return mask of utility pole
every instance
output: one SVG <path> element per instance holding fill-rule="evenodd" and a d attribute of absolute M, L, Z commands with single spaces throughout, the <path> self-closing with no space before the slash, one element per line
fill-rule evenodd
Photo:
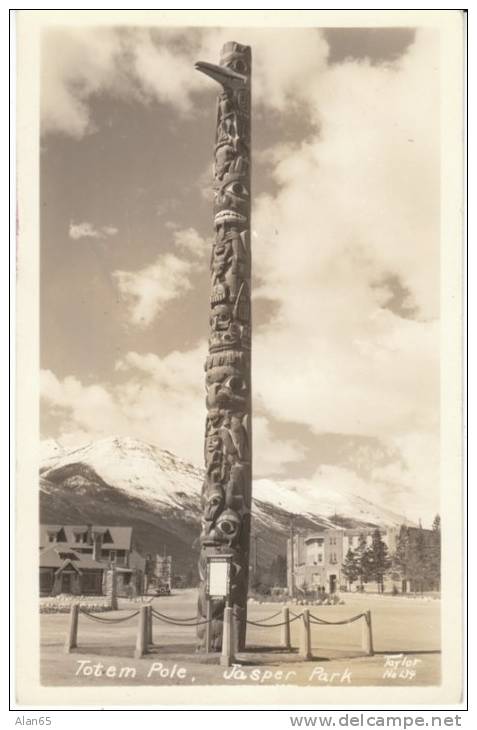
<path fill-rule="evenodd" d="M 290 583 L 290 591 L 292 600 L 295 596 L 295 567 L 294 544 L 295 535 L 294 524 L 295 516 L 293 515 L 290 519 Z"/>

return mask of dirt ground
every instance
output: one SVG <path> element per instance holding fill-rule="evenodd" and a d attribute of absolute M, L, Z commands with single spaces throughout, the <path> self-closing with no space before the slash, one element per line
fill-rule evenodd
<path fill-rule="evenodd" d="M 369 595 L 345 596 L 345 606 L 308 607 L 311 613 L 326 620 L 336 621 L 351 617 L 368 609 L 372 611 L 374 657 L 364 656 L 361 648 L 362 620 L 342 626 L 312 626 L 313 660 L 304 662 L 298 654 L 300 620 L 291 624 L 292 652 L 285 653 L 280 647 L 280 628 L 247 627 L 247 653 L 236 655 L 236 667 L 228 668 L 220 667 L 218 659 L 196 654 L 195 628 L 173 626 L 155 620 L 153 633 L 154 645 L 143 659 L 133 659 L 138 618 L 112 625 L 95 622 L 80 614 L 77 649 L 68 655 L 63 651 L 70 616 L 66 614 L 44 614 L 40 615 L 41 633 L 41 680 L 44 685 L 56 686 L 121 685 L 142 685 L 281 684 L 319 686 L 421 686 L 440 684 L 440 601 Z M 196 592 L 192 589 L 153 599 L 153 607 L 165 614 L 186 618 L 195 614 Z M 250 602 L 249 619 L 260 622 L 280 610 L 281 604 Z M 137 605 L 121 603 L 120 610 L 101 615 L 110 619 L 126 615 Z M 303 607 L 291 605 L 291 610 L 300 613 Z M 269 623 L 280 621 L 279 616 Z"/>

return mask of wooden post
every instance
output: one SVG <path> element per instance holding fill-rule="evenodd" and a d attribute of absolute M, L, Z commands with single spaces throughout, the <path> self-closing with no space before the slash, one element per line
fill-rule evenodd
<path fill-rule="evenodd" d="M 142 658 L 147 652 L 147 647 L 148 631 L 147 627 L 148 619 L 148 606 L 141 606 L 140 609 L 138 624 L 135 652 L 135 658 Z"/>
<path fill-rule="evenodd" d="M 147 645 L 154 645 L 153 632 L 153 621 L 152 606 L 150 603 L 147 607 L 147 618 L 148 616 L 147 625 Z"/>
<path fill-rule="evenodd" d="M 206 602 L 207 600 L 206 607 L 206 618 L 207 622 L 205 626 L 205 650 L 207 653 L 211 652 L 211 638 L 212 634 L 211 627 L 211 620 L 212 614 L 211 605 L 212 605 L 210 597 L 207 597 Z"/>
<path fill-rule="evenodd" d="M 230 667 L 234 659 L 233 652 L 233 638 L 232 634 L 233 630 L 233 624 L 232 609 L 230 606 L 226 606 L 224 610 L 223 626 L 222 649 L 220 660 L 220 664 L 223 666 Z"/>
<path fill-rule="evenodd" d="M 371 611 L 367 610 L 363 616 L 364 620 L 362 627 L 362 647 L 368 656 L 373 656 L 374 652 L 372 630 Z"/>
<path fill-rule="evenodd" d="M 308 608 L 303 610 L 302 620 L 300 640 L 300 654 L 305 661 L 312 660 L 311 641 L 311 629 L 309 613 Z"/>
<path fill-rule="evenodd" d="M 284 606 L 282 613 L 282 618 L 283 624 L 281 628 L 281 646 L 287 651 L 291 650 L 290 628 L 289 615 L 289 608 Z"/>
<path fill-rule="evenodd" d="M 72 649 L 77 648 L 78 621 L 79 613 L 79 603 L 72 603 L 70 610 L 70 619 L 67 636 L 65 644 L 65 653 L 71 653 Z"/>

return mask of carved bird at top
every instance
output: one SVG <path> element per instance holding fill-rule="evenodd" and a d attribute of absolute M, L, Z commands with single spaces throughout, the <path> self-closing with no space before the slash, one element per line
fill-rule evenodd
<path fill-rule="evenodd" d="M 226 89 L 233 91 L 246 86 L 249 82 L 249 77 L 233 70 L 225 66 L 213 64 L 205 62 L 195 62 L 195 69 L 207 75 L 222 85 Z"/>

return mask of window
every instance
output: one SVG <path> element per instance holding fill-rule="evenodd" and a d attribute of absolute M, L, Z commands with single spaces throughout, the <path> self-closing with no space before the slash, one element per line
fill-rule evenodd
<path fill-rule="evenodd" d="M 111 550 L 110 553 L 109 558 L 111 562 L 116 562 L 116 552 L 115 550 Z"/>
<path fill-rule="evenodd" d="M 55 534 L 49 534 L 49 542 L 51 543 L 55 542 L 56 537 Z"/>
<path fill-rule="evenodd" d="M 77 555 L 74 552 L 62 551 L 57 553 L 62 560 L 76 560 L 78 559 Z"/>
<path fill-rule="evenodd" d="M 96 573 L 85 572 L 82 577 L 82 591 L 86 594 L 93 594 L 100 593 L 101 584 L 100 583 L 100 575 Z"/>
<path fill-rule="evenodd" d="M 47 572 L 40 572 L 40 595 L 50 594 L 53 587 L 53 574 L 49 571 Z"/>
<path fill-rule="evenodd" d="M 317 555 L 318 563 L 321 563 L 323 561 L 323 557 L 321 553 Z"/>

